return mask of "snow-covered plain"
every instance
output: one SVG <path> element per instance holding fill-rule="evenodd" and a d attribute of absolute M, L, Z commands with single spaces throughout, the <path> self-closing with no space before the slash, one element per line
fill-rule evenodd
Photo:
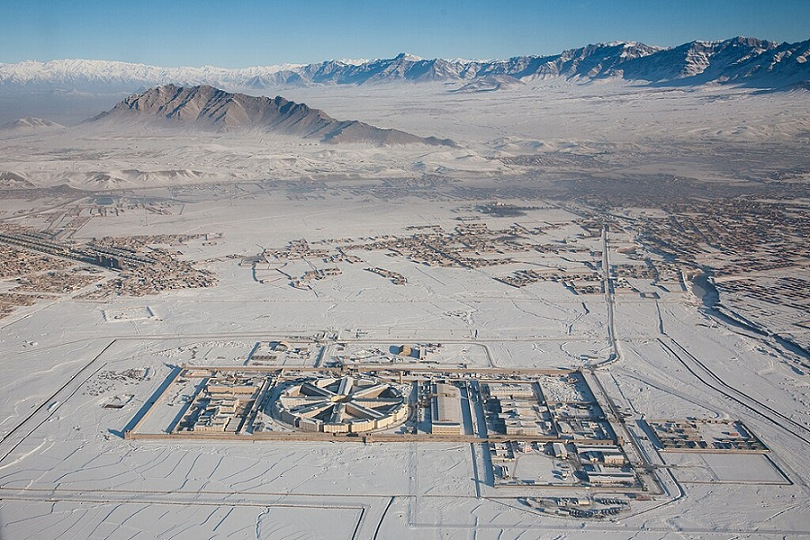
<path fill-rule="evenodd" d="M 131 124 L 124 129 L 90 121 L 71 127 L 68 131 L 49 129 L 0 131 L 4 161 L 0 172 L 18 174 L 37 187 L 65 184 L 82 189 L 105 190 L 240 180 L 286 180 L 342 178 L 412 178 L 435 173 L 466 179 L 492 175 L 526 174 L 519 162 L 492 159 L 531 155 L 545 156 L 549 165 L 542 171 L 552 177 L 597 172 L 605 176 L 666 174 L 712 180 L 736 181 L 791 168 L 802 162 L 801 148 L 810 130 L 806 91 L 768 93 L 725 87 L 650 88 L 610 80 L 581 85 L 550 81 L 503 91 L 478 94 L 452 94 L 449 85 L 436 83 L 346 87 L 285 88 L 277 90 L 286 98 L 318 108 L 339 119 L 357 119 L 379 127 L 399 129 L 422 136 L 434 135 L 454 139 L 462 148 L 434 148 L 417 145 L 371 148 L 359 144 L 339 146 L 277 136 L 264 132 L 222 131 L 207 135 L 187 130 L 155 130 L 151 125 Z M 113 104 L 98 105 L 97 113 Z"/>
<path fill-rule="evenodd" d="M 627 190 L 635 179 L 663 174 L 732 185 L 783 170 L 805 171 L 810 117 L 806 93 L 760 94 L 731 88 L 653 89 L 618 83 L 547 83 L 480 94 L 453 94 L 439 84 L 289 89 L 284 96 L 326 110 L 330 115 L 457 141 L 461 148 L 329 146 L 255 132 L 158 131 L 142 125 L 114 128 L 89 123 L 57 130 L 0 133 L 5 198 L 0 203 L 4 225 L 23 224 L 45 231 L 57 215 L 88 216 L 100 197 L 110 197 L 118 211 L 96 214 L 73 233 L 73 240 L 118 236 L 209 233 L 212 240 L 193 240 L 172 249 L 218 276 L 218 286 L 82 302 L 65 293 L 19 309 L 0 321 L 0 536 L 7 538 L 592 538 L 801 538 L 810 535 L 805 513 L 810 499 L 808 379 L 794 369 L 801 360 L 772 340 L 709 317 L 689 289 L 664 290 L 645 282 L 658 298 L 616 293 L 609 311 L 605 294 L 576 295 L 550 280 L 516 288 L 492 279 L 522 268 L 577 268 L 598 260 L 604 242 L 580 224 L 585 208 L 567 197 L 572 179 L 622 179 Z M 207 442 L 125 440 L 121 434 L 178 363 L 239 365 L 257 341 L 334 331 L 349 343 L 451 342 L 448 364 L 465 361 L 463 343 L 485 348 L 493 367 L 562 368 L 598 363 L 611 357 L 610 333 L 617 339 L 618 360 L 595 373 L 613 400 L 630 413 L 641 448 L 650 454 L 667 492 L 613 521 L 582 521 L 538 513 L 516 499 L 536 492 L 506 492 L 487 484 L 480 448 L 463 443 Z M 437 225 L 449 232 L 465 220 L 499 230 L 515 225 L 543 229 L 539 244 L 583 248 L 583 252 L 519 254 L 513 265 L 469 269 L 426 266 L 383 251 L 353 251 L 365 264 L 340 264 L 342 273 L 298 290 L 270 266 L 257 274 L 240 260 L 300 239 L 332 245 L 337 238 L 369 243 L 371 237 L 411 235 L 413 226 Z M 658 456 L 639 423 L 643 418 L 741 419 L 770 449 L 769 455 Z M 637 234 L 630 227 L 608 233 L 610 262 L 629 261 L 617 248 L 635 244 Z M 524 209 L 514 217 L 484 214 L 476 206 L 494 201 Z M 377 265 L 407 278 L 403 286 L 362 270 Z M 731 388 L 771 408 L 765 412 L 708 376 L 707 369 Z M 114 397 L 135 396 L 121 409 L 104 408 Z M 64 184 L 90 193 L 47 190 Z M 15 284 L 12 277 L 2 282 L 4 292 Z M 165 211 L 146 211 L 144 201 Z M 478 351 L 469 364 L 484 363 Z"/>

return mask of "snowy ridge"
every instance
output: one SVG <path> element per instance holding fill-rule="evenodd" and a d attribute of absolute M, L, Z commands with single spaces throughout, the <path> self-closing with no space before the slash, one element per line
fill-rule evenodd
<path fill-rule="evenodd" d="M 18 131 L 16 130 L 30 131 L 46 129 L 64 129 L 64 126 L 46 119 L 31 117 L 25 117 L 0 125 L 0 131 Z"/>
<path fill-rule="evenodd" d="M 580 81 L 617 78 L 654 84 L 681 85 L 698 85 L 710 83 L 733 83 L 759 88 L 777 88 L 810 80 L 810 40 L 793 44 L 779 44 L 754 38 L 738 37 L 718 42 L 695 41 L 671 48 L 663 48 L 636 42 L 616 42 L 595 44 L 549 56 L 520 56 L 502 60 L 485 61 L 426 59 L 404 53 L 393 58 L 363 61 L 349 60 L 332 60 L 306 65 L 289 64 L 274 66 L 228 69 L 209 66 L 172 68 L 93 60 L 58 60 L 45 63 L 31 61 L 12 64 L 0 64 L 0 90 L 67 90 L 91 92 L 131 92 L 165 84 L 210 85 L 230 91 L 315 85 L 355 85 L 400 82 L 448 81 L 466 84 L 478 79 L 505 76 L 524 82 L 554 77 Z"/>
<path fill-rule="evenodd" d="M 73 59 L 66 59 L 47 62 L 29 61 L 13 64 L 0 64 L 0 88 L 17 86 L 40 87 L 48 89 L 120 91 L 128 91 L 141 86 L 152 86 L 172 82 L 180 84 L 203 84 L 216 81 L 226 82 L 230 85 L 245 86 L 257 78 L 299 69 L 305 66 L 292 64 L 234 69 L 220 68 L 212 66 L 171 68 L 112 61 Z"/>

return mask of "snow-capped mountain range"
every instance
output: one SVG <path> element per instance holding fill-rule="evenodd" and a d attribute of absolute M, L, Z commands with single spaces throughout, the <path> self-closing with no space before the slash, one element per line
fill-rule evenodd
<path fill-rule="evenodd" d="M 306 65 L 287 65 L 233 69 L 210 67 L 167 68 L 119 62 L 91 60 L 58 60 L 45 63 L 30 61 L 12 64 L 0 64 L 0 90 L 52 90 L 90 92 L 132 92 L 163 84 L 208 85 L 229 90 L 263 89 L 308 85 L 356 85 L 402 81 L 420 82 L 431 81 L 457 82 L 461 86 L 480 80 L 529 82 L 533 80 L 559 77 L 585 82 L 593 80 L 615 78 L 664 85 L 738 84 L 758 88 L 778 88 L 800 84 L 810 79 L 810 40 L 791 44 L 739 37 L 719 42 L 694 41 L 672 48 L 664 48 L 632 42 L 620 42 L 592 45 L 549 56 L 521 56 L 503 60 L 484 61 L 427 59 L 401 54 L 394 58 L 358 62 L 332 60 Z M 486 90 L 499 89 L 505 85 L 483 84 Z"/>

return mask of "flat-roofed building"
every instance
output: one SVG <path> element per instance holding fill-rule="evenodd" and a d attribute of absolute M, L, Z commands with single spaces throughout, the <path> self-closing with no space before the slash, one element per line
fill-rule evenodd
<path fill-rule="evenodd" d="M 538 425 L 534 422 L 528 420 L 518 419 L 506 419 L 504 421 L 505 431 L 507 435 L 524 436 L 540 436 L 540 431 Z"/>
<path fill-rule="evenodd" d="M 613 445 L 593 445 L 576 443 L 575 447 L 582 463 L 603 464 L 608 467 L 625 467 L 629 462 L 624 452 L 620 447 Z"/>
<path fill-rule="evenodd" d="M 535 396 L 531 383 L 486 383 L 490 396 L 494 398 L 534 398 Z"/>
<path fill-rule="evenodd" d="M 561 459 L 565 459 L 568 457 L 568 453 L 564 443 L 552 443 L 552 450 L 554 456 Z"/>
<path fill-rule="evenodd" d="M 620 451 L 616 452 L 603 452 L 603 461 L 605 466 L 612 467 L 623 467 L 629 463 L 625 455 Z"/>
<path fill-rule="evenodd" d="M 218 381 L 215 383 L 209 383 L 205 389 L 212 395 L 225 395 L 248 394 L 252 394 L 260 388 L 252 384 L 242 384 L 236 383 L 232 384 L 222 383 Z"/>
<path fill-rule="evenodd" d="M 458 388 L 450 384 L 438 383 L 433 385 L 433 395 L 431 409 L 431 432 L 435 434 L 460 434 L 462 430 L 461 420 L 460 397 L 460 392 Z"/>
<path fill-rule="evenodd" d="M 627 485 L 634 484 L 636 481 L 635 473 L 632 471 L 626 471 L 619 469 L 614 469 L 609 472 L 605 471 L 599 466 L 595 465 L 592 470 L 586 470 L 588 480 L 591 484 L 610 485 L 622 484 Z"/>

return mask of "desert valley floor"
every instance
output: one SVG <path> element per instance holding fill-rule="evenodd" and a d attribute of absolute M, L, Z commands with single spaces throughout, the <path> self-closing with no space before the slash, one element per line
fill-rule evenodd
<path fill-rule="evenodd" d="M 8 130 L 0 134 L 0 309 L 0 536 L 10 538 L 505 538 L 799 538 L 808 536 L 810 417 L 810 256 L 808 252 L 808 115 L 806 95 L 728 88 L 638 88 L 624 83 L 540 84 L 502 92 L 459 94 L 437 84 L 412 89 L 297 89 L 286 96 L 342 117 L 455 140 L 457 147 L 331 145 L 253 132 L 207 132 L 87 123 L 65 128 Z"/>

